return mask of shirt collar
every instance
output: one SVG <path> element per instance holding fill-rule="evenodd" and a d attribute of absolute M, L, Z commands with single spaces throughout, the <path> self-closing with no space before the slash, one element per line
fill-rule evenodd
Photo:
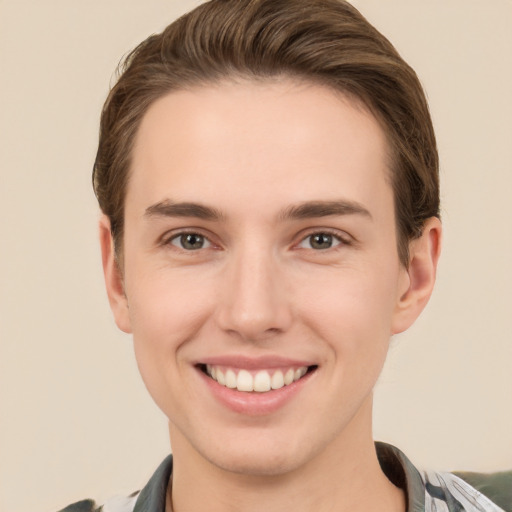
<path fill-rule="evenodd" d="M 173 463 L 172 455 L 168 455 L 159 466 L 147 484 L 141 491 L 137 499 L 133 512 L 165 512 L 166 497 L 166 493 L 172 471 Z"/>
<path fill-rule="evenodd" d="M 391 445 L 377 441 L 375 444 L 379 462 L 383 471 L 391 482 L 406 492 L 407 508 L 407 512 L 425 512 L 425 488 L 423 480 L 419 472 L 405 454 L 397 448 Z"/>
<path fill-rule="evenodd" d="M 425 512 L 425 494 L 424 485 L 420 474 L 405 454 L 395 447 L 385 443 L 375 442 L 378 459 L 382 469 L 391 482 L 405 491 L 407 499 L 407 512 Z M 165 512 L 166 492 L 172 472 L 173 462 L 171 454 L 164 459 L 138 497 L 133 512 Z"/>

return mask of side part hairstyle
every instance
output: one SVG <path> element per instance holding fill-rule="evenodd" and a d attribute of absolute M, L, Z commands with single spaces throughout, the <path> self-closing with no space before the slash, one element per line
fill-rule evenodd
<path fill-rule="evenodd" d="M 430 217 L 439 215 L 439 186 L 438 157 L 434 132 L 426 99 L 421 85 L 414 71 L 400 56 L 390 42 L 367 21 L 353 6 L 342 0 L 212 0 L 201 5 L 171 24 L 160 34 L 149 37 L 129 54 L 120 67 L 119 79 L 109 94 L 102 111 L 99 144 L 93 174 L 93 186 L 101 209 L 109 218 L 118 261 L 122 261 L 122 250 L 124 203 L 130 172 L 131 153 L 135 137 L 143 116 L 154 101 L 172 91 L 233 79 L 265 80 L 286 77 L 323 85 L 355 99 L 369 110 L 380 123 L 388 139 L 390 179 L 394 194 L 399 256 L 402 265 L 409 266 L 408 246 L 411 240 L 421 235 L 424 222 Z"/>

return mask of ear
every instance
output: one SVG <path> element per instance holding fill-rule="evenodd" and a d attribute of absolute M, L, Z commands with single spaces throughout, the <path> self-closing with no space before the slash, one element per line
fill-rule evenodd
<path fill-rule="evenodd" d="M 109 219 L 106 215 L 102 215 L 99 224 L 99 234 L 102 257 L 103 270 L 104 274 L 106 289 L 111 309 L 113 313 L 116 324 L 121 330 L 127 333 L 131 333 L 131 326 L 130 322 L 127 298 L 124 291 L 123 275 L 115 256 L 114 244 L 112 238 Z"/>
<path fill-rule="evenodd" d="M 435 281 L 437 266 L 441 250 L 441 240 L 442 228 L 440 220 L 435 216 L 426 221 L 422 234 L 419 238 L 412 240 L 409 245 L 409 266 L 404 271 L 404 276 L 396 306 L 392 326 L 392 334 L 403 332 L 411 326 L 425 307 L 432 293 Z"/>

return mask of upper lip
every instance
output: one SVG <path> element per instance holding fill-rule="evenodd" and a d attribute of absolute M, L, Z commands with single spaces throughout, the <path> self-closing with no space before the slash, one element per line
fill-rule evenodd
<path fill-rule="evenodd" d="M 207 357 L 196 362 L 197 365 L 224 366 L 249 370 L 278 368 L 287 367 L 297 367 L 312 366 L 316 364 L 310 360 L 303 360 L 272 355 L 261 356 L 257 357 L 249 357 L 241 355 L 224 355 Z"/>

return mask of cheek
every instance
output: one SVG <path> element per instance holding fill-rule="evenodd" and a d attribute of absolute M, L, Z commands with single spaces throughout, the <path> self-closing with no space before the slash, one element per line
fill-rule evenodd
<path fill-rule="evenodd" d="M 188 278 L 183 281 L 178 274 L 171 279 L 163 273 L 156 273 L 152 275 L 132 275 L 132 280 L 127 282 L 126 290 L 128 299 L 129 312 L 133 335 L 134 349 L 138 367 L 144 382 L 154 400 L 164 412 L 169 413 L 169 392 L 173 389 L 178 389 L 185 365 L 182 347 L 195 337 L 210 315 L 212 299 L 206 289 L 196 286 Z"/>
<path fill-rule="evenodd" d="M 336 358 L 348 359 L 365 358 L 369 362 L 373 359 L 384 359 L 391 334 L 391 324 L 397 291 L 395 272 L 367 272 L 360 270 L 334 269 L 329 275 L 319 276 L 296 288 L 297 293 L 303 294 L 302 318 L 308 326 L 329 344 Z"/>
<path fill-rule="evenodd" d="M 195 329 L 208 314 L 212 306 L 212 301 L 215 296 L 214 289 L 208 279 L 202 279 L 198 273 L 161 268 L 146 268 L 139 264 L 143 271 L 130 273 L 131 279 L 127 279 L 126 288 L 130 317 L 135 336 L 136 333 L 157 343 L 168 345 L 172 339 L 182 339 L 188 335 L 189 331 Z"/>

